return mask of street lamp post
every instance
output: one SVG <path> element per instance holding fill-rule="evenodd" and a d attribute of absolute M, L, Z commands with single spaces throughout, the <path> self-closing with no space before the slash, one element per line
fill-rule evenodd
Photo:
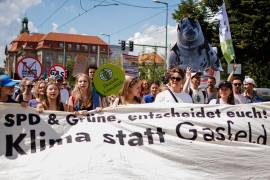
<path fill-rule="evenodd" d="M 99 35 L 107 36 L 108 38 L 108 52 L 107 57 L 108 55 L 108 61 L 110 57 L 109 49 L 110 45 L 110 38 L 111 34 L 102 33 Z"/>
<path fill-rule="evenodd" d="M 167 41 L 168 35 L 168 3 L 166 2 L 161 1 L 157 0 L 153 0 L 153 2 L 163 4 L 166 6 L 166 23 L 165 30 L 166 28 L 165 43 L 165 57 L 167 66 L 167 70 L 169 68 L 169 64 L 167 56 L 167 51 L 168 45 Z"/>

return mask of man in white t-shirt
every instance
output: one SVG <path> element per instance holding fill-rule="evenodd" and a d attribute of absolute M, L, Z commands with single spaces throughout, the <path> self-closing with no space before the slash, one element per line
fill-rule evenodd
<path fill-rule="evenodd" d="M 157 94 L 155 101 L 157 103 L 192 103 L 192 99 L 191 98 L 187 93 L 183 92 L 182 93 L 183 83 L 184 73 L 181 69 L 175 68 L 174 68 L 170 70 L 169 84 L 168 89 L 164 91 Z"/>
<path fill-rule="evenodd" d="M 199 88 L 201 80 L 201 73 L 199 72 L 194 72 L 196 73 L 191 73 L 191 84 L 189 88 L 187 93 L 191 96 L 193 103 L 198 104 L 208 104 L 207 92 L 206 91 Z"/>

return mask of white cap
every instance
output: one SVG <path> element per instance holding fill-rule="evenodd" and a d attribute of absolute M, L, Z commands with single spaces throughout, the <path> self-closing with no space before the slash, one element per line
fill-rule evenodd
<path fill-rule="evenodd" d="M 245 78 L 243 83 L 246 84 L 253 84 L 255 87 L 256 85 L 255 81 L 251 78 L 247 77 L 249 78 Z"/>
<path fill-rule="evenodd" d="M 191 73 L 191 79 L 196 75 L 201 76 L 203 74 L 200 72 L 193 72 L 195 73 Z"/>

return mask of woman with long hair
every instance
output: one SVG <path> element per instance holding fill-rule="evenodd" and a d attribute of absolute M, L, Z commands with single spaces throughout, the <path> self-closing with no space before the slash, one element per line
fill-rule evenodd
<path fill-rule="evenodd" d="M 54 81 L 49 81 L 46 86 L 45 94 L 45 98 L 37 105 L 37 109 L 40 113 L 41 112 L 45 110 L 61 111 L 65 111 L 64 106 L 60 101 L 60 90 L 56 82 Z"/>
<path fill-rule="evenodd" d="M 21 85 L 21 90 L 20 94 L 16 97 L 16 101 L 22 104 L 22 106 L 26 107 L 28 104 L 28 103 L 32 98 L 33 100 L 33 95 L 31 91 L 32 91 L 33 85 L 31 80 L 26 78 L 22 80 Z"/>
<path fill-rule="evenodd" d="M 217 99 L 213 99 L 208 103 L 211 104 L 228 104 L 233 105 L 235 104 L 233 90 L 231 82 L 225 81 L 223 81 L 219 83 L 218 88 L 218 97 Z"/>
<path fill-rule="evenodd" d="M 75 114 L 87 115 L 87 111 L 93 110 L 92 97 L 92 86 L 91 79 L 85 74 L 81 73 L 76 76 L 75 86 L 72 92 L 68 102 L 68 111 L 71 112 L 75 112 Z M 94 110 L 98 111 L 101 111 L 101 107 L 98 107 Z"/>
<path fill-rule="evenodd" d="M 141 97 L 141 82 L 139 78 L 137 77 L 133 77 L 127 76 L 124 82 L 124 85 L 119 97 L 115 99 L 114 104 L 113 102 L 113 107 L 117 106 L 118 105 L 137 104 L 139 104 L 143 103 L 143 101 Z"/>
<path fill-rule="evenodd" d="M 169 82 L 167 85 L 167 89 L 157 94 L 157 95 L 154 102 L 157 103 L 192 103 L 192 100 L 189 94 L 183 92 L 183 88 L 184 78 L 185 74 L 184 71 L 178 68 L 173 68 L 171 69 L 170 69 L 168 74 Z"/>
<path fill-rule="evenodd" d="M 39 103 L 45 99 L 46 88 L 46 84 L 44 80 L 40 80 L 36 82 L 33 89 L 34 96 L 35 98 L 30 100 L 28 103 L 29 106 L 35 108 L 37 107 L 38 103 Z"/>

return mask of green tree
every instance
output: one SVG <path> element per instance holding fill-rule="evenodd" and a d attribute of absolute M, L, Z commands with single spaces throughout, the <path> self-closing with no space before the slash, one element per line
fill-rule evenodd
<path fill-rule="evenodd" d="M 255 79 L 259 87 L 270 87 L 270 71 L 267 69 L 270 64 L 269 38 L 270 30 L 270 17 L 269 13 L 270 9 L 270 0 L 264 0 L 251 1 L 243 0 L 237 1 L 233 0 L 227 0 L 225 2 L 229 20 L 236 58 L 236 62 L 242 64 L 242 77 L 247 75 Z M 177 20 L 188 16 L 196 19 L 200 22 L 203 31 L 207 39 L 211 42 L 213 46 L 217 46 L 221 53 L 220 48 L 218 34 L 217 22 L 210 22 L 209 19 L 214 16 L 222 2 L 221 0 L 207 0 L 199 1 L 187 0 L 181 2 L 173 14 L 173 18 Z M 226 64 L 220 52 L 219 54 L 224 66 Z"/>

